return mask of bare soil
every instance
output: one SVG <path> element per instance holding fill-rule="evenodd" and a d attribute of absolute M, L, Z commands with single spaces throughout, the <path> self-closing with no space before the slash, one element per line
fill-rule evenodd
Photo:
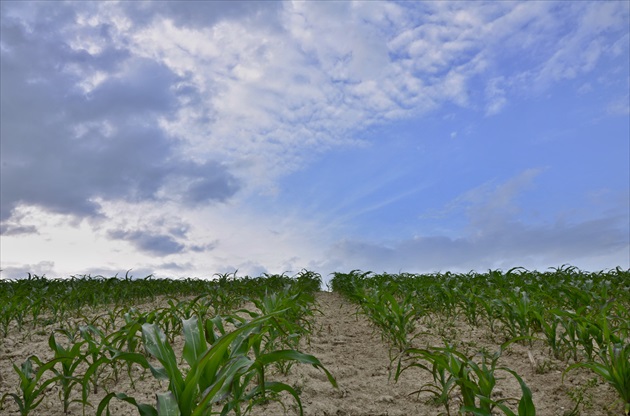
<path fill-rule="evenodd" d="M 429 392 L 414 393 L 433 380 L 429 372 L 415 368 L 404 371 L 397 383 L 390 371 L 389 348 L 364 315 L 356 313 L 358 308 L 334 293 L 322 292 L 317 295 L 319 313 L 315 316 L 315 329 L 309 341 L 304 341 L 302 352 L 315 355 L 336 378 L 339 388 L 333 388 L 323 372 L 311 366 L 297 365 L 292 368 L 288 376 L 272 375 L 268 379 L 289 382 L 300 392 L 305 416 L 406 416 L 447 414 L 443 405 L 436 406 Z M 581 395 L 583 400 L 576 414 L 587 416 L 623 415 L 623 409 L 613 388 L 598 379 L 587 385 L 596 376 L 588 370 L 577 369 L 566 374 L 563 381 L 563 372 L 571 363 L 554 359 L 541 341 L 530 345 L 512 344 L 502 355 L 499 364 L 510 368 L 518 373 L 532 390 L 538 416 L 566 416 L 575 406 L 575 397 Z M 483 350 L 494 353 L 503 340 L 484 327 L 471 327 L 463 319 L 441 320 L 437 318 L 418 322 L 418 335 L 414 340 L 414 347 L 444 346 L 445 340 L 471 356 Z M 44 360 L 51 359 L 53 355 L 48 346 L 48 338 L 54 326 L 20 333 L 13 329 L 4 340 L 0 340 L 0 396 L 8 392 L 18 393 L 19 379 L 12 365 L 19 365 L 34 353 Z M 167 384 L 156 381 L 149 372 L 139 368 L 133 368 L 134 386 L 123 376 L 118 383 L 108 382 L 104 386 L 107 390 L 126 393 L 142 403 L 155 403 L 155 392 L 167 390 Z M 49 388 L 41 405 L 30 414 L 37 416 L 64 416 L 57 386 Z M 290 396 L 284 399 L 285 407 L 275 402 L 254 408 L 250 414 L 264 416 L 296 415 L 297 407 Z M 520 397 L 520 388 L 514 377 L 504 371 L 498 370 L 499 379 L 495 388 L 496 398 Z M 132 405 L 113 399 L 110 407 L 113 416 L 137 415 L 138 411 Z M 18 409 L 12 399 L 8 399 L 0 411 L 0 415 L 19 415 Z M 101 388 L 99 392 L 89 397 L 94 406 L 85 410 L 85 415 L 93 415 L 105 389 Z M 67 415 L 83 415 L 83 406 L 73 402 Z M 459 399 L 456 394 L 451 400 L 450 413 L 457 415 Z M 181 338 L 175 342 L 174 349 L 180 353 L 183 345 Z M 72 397 L 80 400 L 80 388 L 76 387 Z"/>

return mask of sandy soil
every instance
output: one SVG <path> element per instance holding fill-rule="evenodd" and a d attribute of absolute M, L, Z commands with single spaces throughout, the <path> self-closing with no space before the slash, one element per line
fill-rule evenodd
<path fill-rule="evenodd" d="M 429 393 L 412 394 L 431 379 L 429 372 L 413 368 L 404 372 L 397 383 L 389 376 L 389 349 L 364 316 L 356 313 L 357 308 L 335 293 L 321 292 L 317 297 L 321 314 L 316 315 L 314 332 L 309 343 L 304 343 L 302 351 L 316 356 L 336 377 L 339 387 L 333 388 L 322 371 L 309 366 L 294 366 L 289 376 L 274 375 L 268 379 L 290 382 L 300 391 L 305 415 L 371 416 L 438 415 L 445 412 L 444 406 L 434 406 Z M 500 364 L 516 371 L 532 389 L 538 416 L 563 416 L 576 405 L 568 393 L 583 391 L 584 405 L 580 406 L 581 414 L 590 416 L 623 415 L 622 405 L 615 402 L 617 395 L 612 388 L 599 380 L 586 387 L 588 381 L 594 378 L 594 374 L 580 369 L 568 373 L 563 381 L 561 376 L 568 363 L 553 359 L 541 342 L 532 347 L 514 344 L 501 357 Z M 416 347 L 443 346 L 446 339 L 471 356 L 483 349 L 493 352 L 503 340 L 498 339 L 485 328 L 472 327 L 460 320 L 439 323 L 427 321 L 418 323 L 419 336 L 413 341 Z M 18 378 L 12 366 L 18 365 L 33 353 L 45 360 L 53 357 L 48 345 L 48 337 L 53 326 L 25 333 L 11 332 L 8 337 L 0 341 L 0 396 L 7 392 L 17 392 Z M 135 378 L 144 375 L 133 387 L 123 376 L 118 383 L 110 382 L 105 386 L 110 390 L 127 393 L 142 403 L 154 403 L 155 391 L 166 391 L 166 384 L 155 381 L 149 372 L 134 367 Z M 50 387 L 42 404 L 31 415 L 64 416 L 57 387 Z M 495 389 L 498 397 L 520 397 L 520 388 L 514 378 L 506 372 L 499 371 L 500 378 Z M 276 403 L 256 408 L 250 414 L 264 416 L 295 415 L 297 408 L 291 398 L 286 398 L 286 409 Z M 138 415 L 137 409 L 123 402 L 113 400 L 110 408 L 112 415 Z M 8 398 L 0 415 L 19 415 L 17 406 Z M 68 415 L 83 415 L 81 403 L 72 403 Z M 91 396 L 90 400 L 96 406 L 104 394 L 102 388 L 99 393 Z M 457 396 L 452 399 L 451 414 L 457 414 Z M 183 345 L 181 340 L 176 340 L 174 349 L 180 353 Z M 95 414 L 95 409 L 87 408 L 86 415 Z M 77 389 L 72 397 L 79 399 L 81 394 Z"/>

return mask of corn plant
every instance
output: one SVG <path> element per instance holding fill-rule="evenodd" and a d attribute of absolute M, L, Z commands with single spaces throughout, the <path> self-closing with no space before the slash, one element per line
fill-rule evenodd
<path fill-rule="evenodd" d="M 14 313 L 15 309 L 13 304 L 8 301 L 1 304 L 0 309 L 0 334 L 4 339 L 8 334 L 10 325 L 13 320 Z"/>
<path fill-rule="evenodd" d="M 49 369 L 55 374 L 60 386 L 60 390 L 59 394 L 63 404 L 63 409 L 64 413 L 68 413 L 69 405 L 74 402 L 83 402 L 83 400 L 71 400 L 72 389 L 76 385 L 81 383 L 81 378 L 77 376 L 77 370 L 80 364 L 84 361 L 84 357 L 81 352 L 81 348 L 85 341 L 74 343 L 68 348 L 64 347 L 56 341 L 55 335 L 53 332 L 49 338 L 49 346 L 54 352 L 54 360 L 61 364 L 61 370 L 53 366 Z"/>
<path fill-rule="evenodd" d="M 37 356 L 31 356 L 21 364 L 19 368 L 13 363 L 13 367 L 20 379 L 19 389 L 21 394 L 11 393 L 5 393 L 0 400 L 0 410 L 7 398 L 13 399 L 17 405 L 21 416 L 28 416 L 32 411 L 36 409 L 45 397 L 44 394 L 48 386 L 56 382 L 59 378 L 44 379 L 44 374 L 51 369 L 57 364 L 58 360 L 53 360 L 44 364 Z M 36 370 L 33 367 L 33 363 L 39 366 Z"/>
<path fill-rule="evenodd" d="M 479 295 L 478 291 L 479 289 L 475 287 L 471 287 L 464 290 L 459 294 L 459 300 L 458 304 L 464 315 L 467 321 L 471 326 L 475 326 L 479 324 L 480 312 L 482 311 L 481 304 L 479 300 Z"/>
<path fill-rule="evenodd" d="M 314 298 L 311 293 L 299 289 L 295 289 L 291 286 L 286 286 L 281 290 L 271 293 L 266 292 L 262 297 L 251 299 L 262 315 L 272 314 L 281 311 L 283 312 L 272 320 L 279 325 L 277 326 L 279 333 L 273 338 L 280 338 L 280 341 L 292 348 L 297 347 L 302 337 L 302 336 L 312 334 L 312 325 L 310 319 L 313 317 L 316 310 L 313 308 Z M 255 318 L 258 314 L 242 310 Z"/>
<path fill-rule="evenodd" d="M 558 330 L 562 320 L 559 315 L 562 311 L 555 309 L 550 311 L 545 312 L 541 310 L 535 310 L 532 312 L 540 327 L 540 329 L 551 352 L 556 359 L 560 359 L 564 357 L 564 349 L 558 338 Z"/>
<path fill-rule="evenodd" d="M 415 330 L 415 322 L 418 316 L 418 313 L 414 305 L 414 293 L 409 293 L 399 301 L 392 293 L 385 291 L 378 291 L 374 289 L 365 292 L 364 297 L 361 302 L 361 307 L 363 312 L 380 331 L 381 337 L 390 344 L 390 361 L 393 362 L 405 350 L 409 347 L 412 341 L 418 334 L 412 335 Z"/>
<path fill-rule="evenodd" d="M 411 348 L 405 351 L 405 366 L 402 359 L 399 360 L 395 380 L 398 381 L 402 373 L 409 368 L 416 367 L 431 372 L 434 381 L 426 384 L 412 394 L 419 394 L 424 391 L 433 394 L 435 402 L 444 406 L 447 414 L 450 415 L 450 396 L 457 386 L 462 397 L 459 412 L 491 416 L 493 411 L 498 408 L 506 415 L 535 416 L 535 411 L 531 391 L 520 376 L 512 370 L 506 367 L 497 367 L 498 360 L 504 348 L 516 339 L 502 345 L 501 349 L 490 357 L 482 353 L 480 365 L 450 345 L 442 348 L 431 347 L 426 349 Z M 492 395 L 497 379 L 494 373 L 498 370 L 503 370 L 513 375 L 521 385 L 522 395 L 521 399 L 507 398 L 495 400 Z M 514 413 L 505 403 L 512 401 L 518 401 L 518 413 Z"/>
<path fill-rule="evenodd" d="M 245 414 L 260 397 L 265 398 L 265 391 L 276 392 L 286 391 L 293 396 L 301 410 L 301 402 L 297 393 L 292 387 L 283 383 L 264 381 L 265 366 L 281 360 L 293 360 L 314 365 L 324 371 L 332 384 L 336 386 L 336 382 L 332 376 L 315 357 L 292 350 L 271 351 L 254 358 L 248 356 L 251 346 L 269 328 L 264 324 L 275 315 L 266 315 L 254 319 L 214 339 L 213 320 L 202 321 L 194 317 L 183 321 L 184 343 L 183 357 L 189 368 L 187 372 L 179 368 L 174 352 L 163 332 L 154 324 L 142 324 L 143 343 L 148 353 L 156 359 L 160 365 L 155 365 L 149 362 L 144 355 L 137 353 L 121 353 L 114 358 L 137 363 L 146 368 L 158 379 L 169 381 L 168 392 L 158 394 L 156 407 L 137 403 L 132 397 L 118 393 L 109 393 L 100 403 L 97 410 L 99 416 L 105 411 L 109 414 L 108 405 L 111 399 L 115 397 L 135 405 L 142 415 L 168 415 L 197 416 L 210 414 L 215 403 L 223 402 L 222 415 L 232 410 L 239 415 L 243 413 L 241 407 L 242 403 L 248 403 Z M 258 378 L 259 384 L 247 391 L 247 388 L 254 377 Z M 208 347 L 207 338 L 211 339 L 212 345 Z"/>
<path fill-rule="evenodd" d="M 87 348 L 84 354 L 84 360 L 88 366 L 90 366 L 96 363 L 102 358 L 107 356 L 111 349 L 107 343 L 107 339 L 104 333 L 97 328 L 91 325 L 81 326 L 80 329 L 81 336 L 87 346 Z M 92 376 L 88 378 L 89 383 L 83 381 L 83 402 L 87 404 L 87 398 L 91 384 L 93 394 L 98 394 L 99 384 L 103 377 L 104 371 L 104 367 L 99 367 Z"/>
<path fill-rule="evenodd" d="M 263 336 L 256 338 L 256 342 L 251 345 L 253 353 L 257 357 L 264 353 L 279 349 L 296 349 L 305 335 L 308 343 L 312 328 L 311 319 L 314 315 L 315 310 L 312 306 L 314 298 L 310 292 L 302 291 L 300 287 L 287 285 L 283 289 L 273 293 L 266 292 L 262 297 L 251 300 L 260 312 L 254 312 L 246 310 L 239 311 L 246 314 L 252 318 L 274 314 L 274 318 L 269 321 L 267 330 Z M 295 361 L 291 360 L 283 361 L 281 360 L 275 363 L 277 367 L 285 376 L 290 370 Z M 238 326 L 244 322 L 234 322 Z M 233 316 L 232 320 L 238 318 Z"/>
<path fill-rule="evenodd" d="M 605 350 L 600 351 L 597 360 L 577 363 L 570 366 L 563 375 L 572 370 L 581 367 L 589 369 L 598 375 L 611 385 L 619 393 L 620 401 L 623 403 L 625 415 L 630 415 L 630 343 L 618 342 L 610 342 Z"/>
<path fill-rule="evenodd" d="M 496 324 L 499 319 L 501 306 L 497 299 L 491 298 L 487 296 L 481 296 L 481 295 L 476 298 L 485 313 L 485 317 L 488 323 L 491 335 L 496 332 Z"/>
<path fill-rule="evenodd" d="M 115 354 L 122 352 L 134 353 L 140 351 L 142 344 L 141 330 L 143 324 L 149 322 L 153 322 L 158 312 L 154 311 L 147 314 L 140 313 L 134 308 L 132 308 L 123 314 L 125 324 L 115 332 L 108 334 L 102 342 L 103 348 L 107 353 L 110 358 Z M 115 360 L 102 357 L 94 363 L 100 365 L 107 365 L 111 367 L 115 381 L 119 382 L 119 372 L 122 366 L 126 366 L 127 373 L 132 386 L 135 388 L 135 383 L 132 374 L 132 362 L 127 362 L 123 360 Z M 98 370 L 99 373 L 103 370 Z"/>
<path fill-rule="evenodd" d="M 539 325 L 534 312 L 537 308 L 533 305 L 529 295 L 524 291 L 518 289 L 514 292 L 509 293 L 507 298 L 498 300 L 502 307 L 499 317 L 499 319 L 504 325 L 504 330 L 508 339 L 513 339 L 518 337 L 522 339 L 529 339 L 531 344 L 531 339 L 535 332 L 539 327 Z"/>
<path fill-rule="evenodd" d="M 457 307 L 458 299 L 456 295 L 456 291 L 452 290 L 453 288 L 447 285 L 434 285 L 430 287 L 430 291 L 433 297 L 434 297 L 436 317 L 443 321 L 451 322 L 456 319 L 459 313 L 459 308 Z"/>

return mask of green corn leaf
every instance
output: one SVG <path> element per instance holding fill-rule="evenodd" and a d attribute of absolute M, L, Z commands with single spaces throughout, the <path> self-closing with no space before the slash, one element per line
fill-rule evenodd
<path fill-rule="evenodd" d="M 179 409 L 178 404 L 173 393 L 169 391 L 170 392 L 158 393 L 157 396 L 157 412 L 158 416 L 181 416 L 181 413 Z"/>
<path fill-rule="evenodd" d="M 296 361 L 305 364 L 310 364 L 319 369 L 324 371 L 329 381 L 334 387 L 338 387 L 335 379 L 332 375 L 314 355 L 305 354 L 295 350 L 278 350 L 280 351 L 275 351 L 259 356 L 256 360 L 257 366 L 261 366 L 263 367 L 275 362 L 282 361 Z"/>
<path fill-rule="evenodd" d="M 300 416 L 304 415 L 303 414 L 303 408 L 301 400 L 296 390 L 291 386 L 287 384 L 279 382 L 266 382 L 264 386 L 264 391 L 270 391 L 274 393 L 280 393 L 284 391 L 287 392 L 293 396 L 299 408 L 299 412 Z M 256 386 L 244 399 L 252 403 L 248 409 L 249 410 L 253 404 L 253 399 L 263 390 L 260 386 Z M 222 411 L 222 415 L 224 414 Z"/>
<path fill-rule="evenodd" d="M 169 388 L 175 395 L 178 400 L 181 393 L 184 389 L 184 380 L 181 372 L 178 367 L 175 354 L 172 348 L 166 339 L 166 337 L 156 324 L 150 324 L 146 323 L 142 325 L 142 331 L 145 347 L 150 354 L 157 358 L 164 368 L 170 382 Z"/>
<path fill-rule="evenodd" d="M 202 412 L 208 404 L 214 400 L 224 381 L 216 379 L 215 375 L 219 372 L 221 365 L 225 363 L 229 348 L 234 341 L 239 337 L 243 338 L 256 329 L 261 324 L 278 313 L 268 315 L 259 317 L 241 326 L 235 330 L 220 337 L 209 350 L 205 352 L 199 360 L 198 364 L 200 371 L 206 372 L 206 379 L 215 379 L 214 384 L 206 389 L 203 394 L 203 397 L 193 415 L 202 415 L 196 411 Z"/>
<path fill-rule="evenodd" d="M 53 377 L 47 380 L 38 385 L 45 373 L 50 370 L 53 370 L 55 365 L 62 359 L 56 358 L 44 364 L 38 357 L 33 355 L 27 358 L 19 369 L 14 363 L 13 367 L 20 377 L 20 391 L 23 393 L 21 398 L 17 395 L 12 393 L 8 395 L 13 398 L 21 409 L 24 408 L 26 413 L 35 408 L 40 404 L 44 397 L 42 393 L 46 390 L 49 385 L 58 381 L 60 376 Z M 33 361 L 39 366 L 35 372 L 33 369 Z"/>
<path fill-rule="evenodd" d="M 135 406 L 138 410 L 140 416 L 158 416 L 158 412 L 154 407 L 147 404 L 141 404 L 136 401 L 135 398 L 129 396 L 123 393 L 110 393 L 103 398 L 98 406 L 96 416 L 101 416 L 105 410 L 107 416 L 111 416 L 108 406 L 112 398 L 116 398 L 122 400 Z"/>
<path fill-rule="evenodd" d="M 535 406 L 533 402 L 532 392 L 521 377 L 514 371 L 508 368 L 503 367 L 502 369 L 512 374 L 516 378 L 519 383 L 522 392 L 522 396 L 519 401 L 518 408 L 518 416 L 535 416 L 536 414 Z"/>
<path fill-rule="evenodd" d="M 205 339 L 203 323 L 195 316 L 191 317 L 192 318 L 182 320 L 184 337 L 185 342 L 183 350 L 183 357 L 191 367 L 197 363 L 199 357 L 207 350 L 207 344 Z"/>
<path fill-rule="evenodd" d="M 245 356 L 240 356 L 234 358 L 225 364 L 217 376 L 214 384 L 209 387 L 202 394 L 202 399 L 193 411 L 192 416 L 201 416 L 207 414 L 207 408 L 213 403 L 224 399 L 228 394 L 232 387 L 232 381 L 240 374 L 245 373 L 250 369 L 253 364 L 253 361 Z"/>
<path fill-rule="evenodd" d="M 492 416 L 492 413 L 486 410 L 472 406 L 462 406 L 459 411 L 463 414 L 467 414 L 469 413 L 475 416 Z"/>

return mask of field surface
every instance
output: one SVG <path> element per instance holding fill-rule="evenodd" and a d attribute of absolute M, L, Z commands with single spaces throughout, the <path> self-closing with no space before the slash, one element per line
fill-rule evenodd
<path fill-rule="evenodd" d="M 410 333 L 406 335 L 405 352 L 399 354 L 377 325 L 360 306 L 338 292 L 314 292 L 314 302 L 310 304 L 309 332 L 299 342 L 295 349 L 317 358 L 336 380 L 337 387 L 333 386 L 323 370 L 315 366 L 297 363 L 287 371 L 270 371 L 269 376 L 293 387 L 301 399 L 304 415 L 384 416 L 457 414 L 463 399 L 460 389 L 454 388 L 449 391 L 448 406 L 436 399 L 435 380 L 426 361 L 422 361 L 428 368 L 411 367 L 401 372 L 396 372 L 398 363 L 406 364 L 410 351 L 452 346 L 470 359 L 493 355 L 507 339 L 480 322 L 473 324 L 462 314 L 441 318 L 434 314 L 431 319 L 416 319 Z M 537 415 L 548 416 L 589 415 L 594 416 L 625 415 L 624 406 L 614 388 L 589 369 L 580 367 L 564 373 L 572 362 L 565 357 L 556 358 L 542 339 L 531 342 L 513 342 L 503 348 L 496 364 L 496 385 L 492 392 L 493 400 L 514 399 L 505 401 L 505 405 L 517 413 L 517 402 L 523 393 L 518 380 L 506 368 L 518 374 L 530 389 Z M 156 393 L 168 391 L 169 381 L 155 379 L 148 369 L 133 363 L 116 381 L 110 377 L 101 381 L 98 389 L 88 395 L 89 407 L 81 403 L 81 383 L 75 384 L 68 397 L 64 413 L 61 383 L 51 383 L 43 389 L 40 402 L 29 414 L 37 416 L 92 415 L 97 413 L 97 405 L 108 392 L 126 393 L 140 403 L 156 404 Z M 20 381 L 16 367 L 35 354 L 44 363 L 56 357 L 50 344 L 50 336 L 59 326 L 57 321 L 28 330 L 11 323 L 0 343 L 0 397 L 11 393 L 19 394 Z M 251 409 L 250 415 L 273 416 L 299 414 L 299 409 L 293 397 L 285 391 L 279 394 L 283 401 L 258 404 Z M 123 400 L 111 399 L 109 406 L 110 415 L 139 415 L 139 408 Z M 65 318 L 66 328 L 80 325 L 92 317 L 106 316 L 109 306 L 103 305 L 82 316 Z M 167 298 L 158 296 L 149 302 L 130 305 L 139 311 L 150 311 L 167 307 Z M 170 341 L 178 363 L 183 364 L 184 336 L 175 334 Z M 16 400 L 7 397 L 0 411 L 2 415 L 21 415 Z M 259 312 L 259 308 L 249 301 L 238 308 Z M 86 371 L 87 364 L 80 363 L 77 372 Z M 495 407 L 491 414 L 507 414 Z M 125 324 L 120 315 L 116 326 Z M 180 299 L 186 301 L 194 298 L 185 296 Z M 65 341 L 68 348 L 73 344 Z"/>

